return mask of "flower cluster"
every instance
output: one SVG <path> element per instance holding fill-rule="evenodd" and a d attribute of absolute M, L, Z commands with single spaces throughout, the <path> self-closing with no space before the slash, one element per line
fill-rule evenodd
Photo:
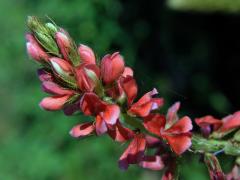
<path fill-rule="evenodd" d="M 91 48 L 82 44 L 78 48 L 67 32 L 63 29 L 52 23 L 48 23 L 44 24 L 35 17 L 28 17 L 28 24 L 30 32 L 26 34 L 27 45 L 27 51 L 30 57 L 40 64 L 42 68 L 38 70 L 38 76 L 42 83 L 42 90 L 51 95 L 43 99 L 40 103 L 40 107 L 48 111 L 63 110 L 66 115 L 71 115 L 78 111 L 82 112 L 86 116 L 92 117 L 92 121 L 78 124 L 70 130 L 70 135 L 75 138 L 80 138 L 95 134 L 98 136 L 105 134 L 109 135 L 113 140 L 121 143 L 126 142 L 130 143 L 119 159 L 119 167 L 124 170 L 128 169 L 129 164 L 136 164 L 141 167 L 153 170 L 160 170 L 165 169 L 165 173 L 162 179 L 174 179 L 175 175 L 176 161 L 179 155 L 189 149 L 192 144 L 192 120 L 187 116 L 179 117 L 177 113 L 180 107 L 179 101 L 171 106 L 166 114 L 162 113 L 160 109 L 164 104 L 164 99 L 159 97 L 155 88 L 138 99 L 138 86 L 134 76 L 133 70 L 125 65 L 125 61 L 119 52 L 105 55 L 101 60 L 97 59 L 95 54 Z M 215 132 L 219 137 L 240 126 L 240 113 L 238 112 L 233 115 L 226 117 L 221 121 L 209 116 L 198 119 L 196 119 L 196 123 L 200 126 L 205 135 L 209 137 L 212 125 Z M 146 153 L 148 148 L 156 148 L 155 154 L 150 154 Z"/>

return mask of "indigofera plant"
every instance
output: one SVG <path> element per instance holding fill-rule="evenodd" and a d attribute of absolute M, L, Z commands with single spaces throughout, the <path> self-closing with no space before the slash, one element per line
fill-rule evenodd
<path fill-rule="evenodd" d="M 118 162 L 120 169 L 127 170 L 130 164 L 135 164 L 141 167 L 153 170 L 160 170 L 164 171 L 163 180 L 170 180 L 178 178 L 177 165 L 181 155 L 187 151 L 204 157 L 204 161 L 208 168 L 210 176 L 212 180 L 231 179 L 239 179 L 240 151 L 240 111 L 239 111 L 220 120 L 210 116 L 195 119 L 196 124 L 200 127 L 202 133 L 196 133 L 192 132 L 193 127 L 192 120 L 187 116 L 179 117 L 177 114 L 180 108 L 180 102 L 176 102 L 170 107 L 166 113 L 161 112 L 161 107 L 164 106 L 164 99 L 158 96 L 158 91 L 154 88 L 150 91 L 146 93 L 139 99 L 137 99 L 138 91 L 139 87 L 134 77 L 134 71 L 125 65 L 124 59 L 119 52 L 105 55 L 101 60 L 97 59 L 92 49 L 86 45 L 80 44 L 78 47 L 67 32 L 62 28 L 51 22 L 44 23 L 37 18 L 32 16 L 26 21 L 30 31 L 26 35 L 26 45 L 29 56 L 37 62 L 41 67 L 38 71 L 38 76 L 42 84 L 43 91 L 51 95 L 43 99 L 40 103 L 40 107 L 49 111 L 63 110 L 66 115 L 72 115 L 78 111 L 82 112 L 86 116 L 91 116 L 93 121 L 75 125 L 70 131 L 70 135 L 75 138 L 81 138 L 92 135 L 100 136 L 106 134 L 115 141 L 122 143 L 130 142 L 127 148 L 120 157 Z M 233 168 L 233 171 L 226 175 L 222 172 L 217 156 L 220 152 L 227 155 L 236 157 L 236 162 Z M 147 149 L 155 149 L 155 153 L 151 154 L 147 153 Z"/>

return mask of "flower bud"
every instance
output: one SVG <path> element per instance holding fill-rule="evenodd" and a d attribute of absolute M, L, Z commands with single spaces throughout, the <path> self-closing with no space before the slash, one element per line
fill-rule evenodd
<path fill-rule="evenodd" d="M 50 23 L 46 23 L 45 26 L 49 31 L 53 37 L 54 37 L 54 36 L 58 30 L 58 27 L 57 29 L 56 25 L 53 24 L 49 22 Z"/>
<path fill-rule="evenodd" d="M 102 89 L 101 84 L 99 80 L 100 72 L 99 68 L 96 65 L 92 64 L 86 64 L 88 65 L 83 65 L 78 67 L 75 72 L 76 74 L 77 82 L 79 87 L 82 91 L 89 92 L 93 91 L 96 87 L 97 88 L 99 92 Z"/>
<path fill-rule="evenodd" d="M 56 44 L 56 43 L 52 37 L 50 32 L 46 26 L 37 18 L 33 16 L 29 16 L 27 22 L 29 29 L 33 32 L 35 36 L 43 47 L 49 52 L 52 54 L 59 56 L 58 48 Z"/>
<path fill-rule="evenodd" d="M 66 95 L 62 96 L 59 96 L 47 97 L 42 100 L 39 104 L 40 107 L 46 110 L 53 111 L 62 109 L 64 105 L 70 97 L 72 95 Z"/>
<path fill-rule="evenodd" d="M 55 73 L 57 77 L 61 78 L 66 83 L 72 87 L 75 88 L 77 88 L 75 77 L 74 77 L 71 65 L 65 60 L 59 58 L 53 57 L 54 58 L 50 58 L 50 61 Z"/>
<path fill-rule="evenodd" d="M 59 49 L 60 47 L 61 54 L 62 54 L 64 59 L 69 60 L 68 54 L 69 54 L 71 43 L 70 38 L 69 40 L 68 36 L 61 32 L 57 32 L 55 36 Z"/>
<path fill-rule="evenodd" d="M 81 44 L 78 49 L 79 54 L 81 59 L 83 63 L 90 64 L 96 64 L 96 61 L 94 53 L 92 49 L 85 45 Z"/>
<path fill-rule="evenodd" d="M 59 56 L 59 53 L 58 48 L 55 41 L 53 39 L 50 34 L 45 34 L 41 32 L 36 32 L 37 39 L 38 39 L 44 48 L 48 51 L 50 51 L 48 52 L 57 56 Z"/>
<path fill-rule="evenodd" d="M 117 52 L 111 55 L 107 55 L 102 59 L 101 64 L 101 75 L 105 84 L 109 84 L 113 82 L 119 78 L 122 74 L 124 71 L 124 61 L 121 55 Z"/>
<path fill-rule="evenodd" d="M 48 55 L 41 47 L 36 40 L 32 34 L 28 34 L 27 33 L 26 38 L 28 42 L 26 44 L 27 51 L 29 56 L 39 62 L 41 62 L 43 60 L 47 61 L 49 60 L 49 56 Z"/>

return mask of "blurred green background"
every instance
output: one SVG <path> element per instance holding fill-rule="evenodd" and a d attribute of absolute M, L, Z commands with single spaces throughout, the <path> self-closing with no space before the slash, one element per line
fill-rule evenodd
<path fill-rule="evenodd" d="M 182 114 L 187 113 L 193 118 L 209 114 L 221 117 L 239 109 L 240 99 L 239 94 L 240 90 L 239 75 L 240 65 L 239 61 L 240 55 L 240 14 L 240 0 L 184 0 L 154 1 L 134 0 L 130 1 L 104 0 L 54 0 L 50 1 L 38 0 L 0 0 L 0 25 L 1 29 L 0 38 L 0 140 L 0 180 L 71 180 L 75 179 L 94 180 L 127 179 L 136 180 L 151 180 L 160 179 L 161 173 L 144 170 L 132 165 L 127 172 L 120 171 L 117 166 L 117 161 L 126 145 L 119 145 L 107 137 L 96 138 L 92 137 L 78 141 L 70 137 L 68 133 L 72 126 L 82 121 L 84 117 L 65 117 L 62 112 L 47 112 L 40 109 L 38 104 L 41 99 L 46 96 L 41 90 L 39 81 L 35 73 L 37 65 L 27 57 L 25 47 L 26 19 L 28 15 L 34 15 L 42 17 L 49 16 L 59 25 L 65 28 L 77 42 L 89 45 L 97 52 L 98 57 L 102 57 L 106 53 L 120 51 L 125 58 L 127 64 L 135 68 L 135 75 L 141 88 L 140 93 L 148 91 L 153 87 L 157 87 L 161 95 L 165 97 L 168 105 L 178 100 L 182 102 Z M 208 179 L 206 168 L 199 161 L 198 157 L 192 157 L 187 154 L 181 164 L 181 170 L 180 179 L 189 180 L 203 180 Z M 228 171 L 232 160 L 227 159 L 223 161 L 224 170 Z"/>

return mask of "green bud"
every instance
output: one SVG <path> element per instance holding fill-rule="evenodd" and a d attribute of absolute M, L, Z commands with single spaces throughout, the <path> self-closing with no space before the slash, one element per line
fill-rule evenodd
<path fill-rule="evenodd" d="M 50 35 L 39 32 L 36 32 L 36 36 L 39 42 L 49 53 L 59 56 L 59 52 L 58 47 L 54 40 L 53 39 Z"/>
<path fill-rule="evenodd" d="M 240 130 L 239 130 L 234 134 L 234 138 L 232 138 L 236 141 L 240 142 Z"/>
<path fill-rule="evenodd" d="M 240 156 L 240 143 L 228 142 L 224 148 L 225 155 L 226 154 L 236 156 Z"/>
<path fill-rule="evenodd" d="M 94 88 L 97 95 L 99 95 L 101 97 L 105 96 L 104 95 L 104 89 L 101 82 L 100 81 L 95 72 L 89 69 L 85 68 L 84 69 L 88 77 L 94 82 L 95 88 Z"/>
<path fill-rule="evenodd" d="M 53 54 L 60 57 L 58 47 L 55 41 L 52 36 L 51 31 L 49 31 L 49 28 L 44 25 L 37 17 L 32 16 L 28 16 L 27 23 L 29 28 L 34 34 L 38 41 L 48 52 L 49 53 Z"/>
<path fill-rule="evenodd" d="M 45 26 L 49 31 L 51 33 L 52 37 L 55 37 L 56 32 L 58 31 L 58 27 L 52 23 L 49 22 L 45 24 Z"/>
<path fill-rule="evenodd" d="M 75 89 L 77 89 L 77 85 L 76 82 L 75 77 L 67 72 L 64 71 L 59 64 L 53 61 L 50 61 L 56 73 L 59 77 L 60 78 L 66 83 L 67 83 L 67 85 Z"/>
<path fill-rule="evenodd" d="M 236 158 L 236 164 L 240 166 L 240 156 Z"/>

